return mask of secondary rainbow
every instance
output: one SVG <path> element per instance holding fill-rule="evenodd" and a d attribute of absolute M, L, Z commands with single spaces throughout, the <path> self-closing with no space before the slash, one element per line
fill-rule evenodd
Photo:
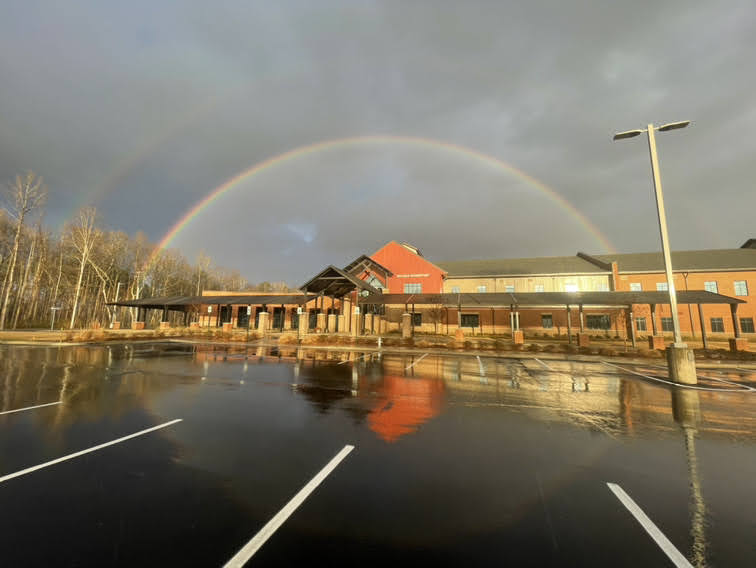
<path fill-rule="evenodd" d="M 262 161 L 230 178 L 210 192 L 183 215 L 163 237 L 145 264 L 146 269 L 152 264 L 162 250 L 168 247 L 175 237 L 186 227 L 206 208 L 226 192 L 264 171 L 313 154 L 338 148 L 377 144 L 394 144 L 436 149 L 466 156 L 483 163 L 509 172 L 544 194 L 566 211 L 609 252 L 615 252 L 615 248 L 591 221 L 562 196 L 539 180 L 519 169 L 494 157 L 466 147 L 447 142 L 412 136 L 383 135 L 359 136 L 327 140 L 295 148 Z"/>

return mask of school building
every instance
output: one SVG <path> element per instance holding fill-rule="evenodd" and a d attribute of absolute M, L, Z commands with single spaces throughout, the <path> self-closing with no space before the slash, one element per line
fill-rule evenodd
<path fill-rule="evenodd" d="M 203 327 L 246 328 L 273 332 L 379 334 L 401 329 L 408 322 L 412 332 L 455 333 L 458 328 L 469 334 L 518 334 L 525 333 L 583 335 L 600 334 L 631 338 L 655 335 L 663 346 L 663 335 L 671 336 L 672 324 L 662 253 L 642 253 L 593 255 L 580 252 L 573 256 L 430 262 L 415 245 L 391 241 L 370 255 L 362 255 L 344 267 L 328 266 L 301 286 L 299 293 L 289 294 L 236 293 L 207 291 L 202 296 L 132 300 L 118 303 L 138 308 L 137 328 L 148 308 L 162 310 L 164 322 L 170 309 L 184 312 L 184 324 Z M 752 293 L 756 282 L 756 239 L 749 239 L 741 247 L 732 249 L 671 252 L 682 334 L 696 338 L 733 338 L 745 349 L 748 337 L 753 337 L 756 306 Z"/>

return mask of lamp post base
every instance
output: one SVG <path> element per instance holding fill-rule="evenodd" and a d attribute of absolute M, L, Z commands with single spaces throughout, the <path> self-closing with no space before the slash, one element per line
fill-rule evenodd
<path fill-rule="evenodd" d="M 697 385 L 697 378 L 694 351 L 685 344 L 672 344 L 667 347 L 667 360 L 670 379 L 676 383 Z"/>

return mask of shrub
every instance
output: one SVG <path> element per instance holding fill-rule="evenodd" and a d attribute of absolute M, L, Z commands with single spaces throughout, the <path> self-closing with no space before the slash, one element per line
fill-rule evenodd
<path fill-rule="evenodd" d="M 286 345 L 294 344 L 298 343 L 298 339 L 296 334 L 290 333 L 284 333 L 279 336 L 278 341 L 279 344 Z"/>

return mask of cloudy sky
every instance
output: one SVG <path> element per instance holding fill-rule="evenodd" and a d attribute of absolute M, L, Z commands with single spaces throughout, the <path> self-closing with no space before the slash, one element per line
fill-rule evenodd
<path fill-rule="evenodd" d="M 43 176 L 51 190 L 46 220 L 57 227 L 81 205 L 96 204 L 108 228 L 144 232 L 156 243 L 204 197 L 237 175 L 269 159 L 271 165 L 243 178 L 201 211 L 170 242 L 192 261 L 202 248 L 219 264 L 236 268 L 253 281 L 282 279 L 299 284 L 327 263 L 340 265 L 393 239 L 413 242 L 432 260 L 557 255 L 589 252 L 658 250 L 658 237 L 646 141 L 641 138 L 612 143 L 613 132 L 686 119 L 694 121 L 691 127 L 657 136 L 673 248 L 682 249 L 735 247 L 756 234 L 756 136 L 756 5 L 752 0 L 704 1 L 437 1 L 159 2 L 44 2 L 4 1 L 0 10 L 0 180 L 30 168 Z M 360 139 L 326 144 L 297 153 L 296 149 L 347 138 Z"/>

